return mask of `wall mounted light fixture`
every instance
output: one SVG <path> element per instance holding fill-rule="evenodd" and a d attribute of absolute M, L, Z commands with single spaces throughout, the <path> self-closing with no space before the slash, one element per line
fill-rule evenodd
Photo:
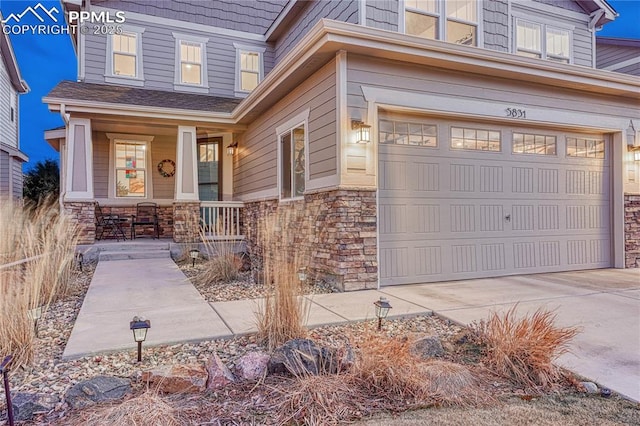
<path fill-rule="evenodd" d="M 357 120 L 352 120 L 351 123 L 352 130 L 356 130 L 357 132 L 356 143 L 369 143 L 371 139 L 370 140 L 370 136 L 371 126 L 364 123 L 364 122 Z"/>
<path fill-rule="evenodd" d="M 238 146 L 238 144 L 237 142 L 234 142 L 226 147 L 228 156 L 233 156 Z"/>

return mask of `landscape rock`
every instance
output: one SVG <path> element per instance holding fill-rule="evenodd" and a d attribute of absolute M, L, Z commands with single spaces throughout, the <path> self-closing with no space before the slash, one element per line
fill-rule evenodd
<path fill-rule="evenodd" d="M 591 382 L 585 382 L 587 381 L 583 382 L 580 382 L 580 385 L 585 389 L 586 393 L 591 394 L 595 394 L 599 393 L 599 391 L 598 387 L 595 383 Z"/>
<path fill-rule="evenodd" d="M 101 402 L 119 400 L 132 390 L 130 380 L 121 378 L 106 376 L 98 376 L 78 383 L 70 388 L 65 395 L 66 402 L 73 408 L 83 408 Z"/>
<path fill-rule="evenodd" d="M 235 382 L 235 378 L 233 374 L 229 369 L 222 361 L 215 352 L 212 357 L 209 358 L 206 364 L 206 368 L 208 375 L 208 379 L 206 387 L 207 390 L 211 390 L 220 389 L 231 383 Z"/>
<path fill-rule="evenodd" d="M 243 380 L 253 381 L 258 380 L 264 376 L 269 364 L 270 356 L 263 352 L 250 352 L 239 358 L 236 363 L 236 373 L 239 378 Z"/>
<path fill-rule="evenodd" d="M 413 355 L 423 358 L 429 358 L 440 357 L 444 356 L 445 352 L 441 342 L 439 338 L 435 336 L 426 336 L 419 339 L 412 343 L 410 350 Z"/>
<path fill-rule="evenodd" d="M 281 373 L 288 372 L 296 376 L 305 375 L 316 375 L 323 371 L 330 371 L 335 363 L 335 355 L 334 351 L 319 347 L 316 343 L 308 339 L 297 338 L 290 340 L 275 350 L 269 362 L 268 369 L 270 373 Z"/>
<path fill-rule="evenodd" d="M 60 400 L 57 396 L 53 395 L 37 393 L 38 394 L 20 392 L 16 393 L 12 393 L 12 402 L 14 417 L 16 421 L 27 421 L 32 419 L 34 415 L 48 412 L 54 409 L 56 405 Z"/>
<path fill-rule="evenodd" d="M 146 383 L 153 384 L 160 392 L 169 393 L 178 393 L 203 392 L 206 388 L 208 375 L 206 370 L 201 364 L 186 364 L 184 365 L 179 364 L 175 365 L 165 365 L 142 373 L 142 381 Z"/>

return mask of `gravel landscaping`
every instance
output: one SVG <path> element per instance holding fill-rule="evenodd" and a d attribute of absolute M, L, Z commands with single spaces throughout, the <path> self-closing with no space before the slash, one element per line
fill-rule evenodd
<path fill-rule="evenodd" d="M 571 382 L 557 388 L 553 393 L 534 397 L 524 388 L 493 374 L 482 364 L 477 348 L 465 341 L 463 328 L 435 316 L 421 316 L 408 319 L 386 321 L 382 335 L 399 339 L 413 339 L 427 335 L 437 336 L 442 343 L 445 353 L 442 359 L 463 364 L 478 378 L 478 385 L 482 394 L 498 404 L 499 408 L 454 408 L 398 413 L 407 408 L 420 408 L 419 406 L 391 407 L 383 400 L 364 401 L 354 416 L 366 420 L 366 425 L 389 424 L 403 425 L 430 422 L 445 424 L 491 424 L 491 416 L 495 416 L 497 424 L 536 424 L 536 410 L 546 411 L 543 424 L 553 424 L 554 419 L 561 423 L 588 424 L 589 412 L 597 424 L 640 424 L 640 408 L 614 396 L 608 399 L 577 393 Z M 65 361 L 61 357 L 96 265 L 85 265 L 85 272 L 75 272 L 71 294 L 52 305 L 40 321 L 35 360 L 31 368 L 10 372 L 12 392 L 22 392 L 48 394 L 55 402 L 48 412 L 36 415 L 30 424 L 94 424 L 80 411 L 71 409 L 63 398 L 68 389 L 84 380 L 103 375 L 131 379 L 132 396 L 145 395 L 146 384 L 141 380 L 142 372 L 166 364 L 205 364 L 215 353 L 232 371 L 238 359 L 247 353 L 266 350 L 252 335 L 226 340 L 216 340 L 197 343 L 143 348 L 143 363 L 135 363 L 136 351 L 126 351 Z M 199 394 L 169 395 L 160 398 L 171 409 L 181 413 L 182 423 L 227 425 L 246 424 L 277 424 L 273 400 L 295 384 L 296 378 L 269 375 L 260 382 L 238 382 L 217 391 Z M 309 331 L 308 338 L 328 347 L 342 347 L 347 341 L 356 347 L 364 336 L 376 335 L 375 321 L 368 321 L 338 326 L 319 327 Z M 251 281 L 250 273 L 241 274 L 242 279 L 229 284 L 196 286 L 207 300 L 216 301 L 263 297 L 265 289 Z M 199 270 L 184 263 L 180 266 L 187 276 L 193 277 Z M 0 391 L 0 420 L 5 413 L 4 393 Z M 331 292 L 330 288 L 312 287 L 308 292 Z M 579 406 L 573 419 L 569 405 Z M 605 421 L 605 413 L 618 413 Z"/>

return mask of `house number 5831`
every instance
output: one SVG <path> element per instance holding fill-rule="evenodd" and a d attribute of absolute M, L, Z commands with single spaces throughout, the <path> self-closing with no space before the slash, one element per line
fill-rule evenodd
<path fill-rule="evenodd" d="M 505 109 L 506 115 L 507 117 L 514 118 L 526 118 L 526 110 L 514 108 L 507 108 Z"/>

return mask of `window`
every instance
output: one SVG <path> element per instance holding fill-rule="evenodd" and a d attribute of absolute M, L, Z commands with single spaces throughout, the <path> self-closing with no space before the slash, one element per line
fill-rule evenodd
<path fill-rule="evenodd" d="M 188 91 L 198 93 L 208 93 L 206 46 L 208 39 L 189 35 L 185 35 L 173 33 L 176 43 L 175 47 L 176 51 L 176 61 L 175 70 L 174 89 L 178 91 Z"/>
<path fill-rule="evenodd" d="M 499 152 L 501 143 L 501 135 L 499 131 L 495 131 L 479 129 L 452 127 L 451 130 L 451 148 L 455 149 L 470 150 L 478 150 Z"/>
<path fill-rule="evenodd" d="M 236 75 L 235 94 L 240 97 L 245 96 L 254 89 L 255 89 L 262 79 L 264 74 L 263 54 L 266 49 L 262 47 L 245 45 L 234 43 L 236 50 Z"/>
<path fill-rule="evenodd" d="M 379 143 L 386 144 L 407 145 L 433 147 L 437 146 L 437 125 L 399 121 L 379 120 Z"/>
<path fill-rule="evenodd" d="M 143 73 L 142 46 L 142 36 L 144 32 L 144 28 L 127 25 L 122 33 L 107 36 L 107 55 L 105 73 L 105 82 L 110 83 L 138 86 L 143 86 L 144 82 Z"/>
<path fill-rule="evenodd" d="M 571 52 L 570 51 L 570 31 L 553 27 L 548 25 L 531 22 L 520 19 L 516 19 L 516 54 L 523 56 L 541 58 L 566 63 L 570 63 Z"/>
<path fill-rule="evenodd" d="M 219 198 L 219 187 L 221 170 L 219 166 L 219 154 L 222 143 L 222 138 L 216 137 L 198 141 L 198 179 L 199 199 L 202 201 L 217 201 Z"/>
<path fill-rule="evenodd" d="M 513 153 L 545 155 L 556 155 L 556 136 L 549 136 L 532 134 L 514 133 L 513 136 Z"/>
<path fill-rule="evenodd" d="M 10 120 L 11 122 L 15 122 L 15 111 L 17 107 L 17 101 L 16 94 L 12 91 L 11 90 L 10 99 Z"/>
<path fill-rule="evenodd" d="M 146 188 L 146 172 L 147 168 L 146 151 L 147 145 L 143 142 L 115 140 L 115 193 L 116 197 L 131 198 L 136 197 L 141 198 L 145 198 L 147 193 Z"/>
<path fill-rule="evenodd" d="M 597 158 L 605 158 L 605 149 L 604 140 L 592 138 L 583 138 L 567 137 L 566 141 L 567 143 L 567 156 L 572 157 Z"/>
<path fill-rule="evenodd" d="M 431 39 L 445 40 L 452 43 L 477 46 L 478 42 L 477 37 L 479 20 L 478 16 L 479 10 L 477 0 L 405 0 L 404 29 L 405 33 Z"/>
<path fill-rule="evenodd" d="M 303 196 L 305 188 L 305 171 L 306 167 L 305 162 L 305 125 L 301 124 L 279 136 L 281 158 L 280 156 L 281 179 L 280 198 L 285 199 L 294 198 Z"/>

